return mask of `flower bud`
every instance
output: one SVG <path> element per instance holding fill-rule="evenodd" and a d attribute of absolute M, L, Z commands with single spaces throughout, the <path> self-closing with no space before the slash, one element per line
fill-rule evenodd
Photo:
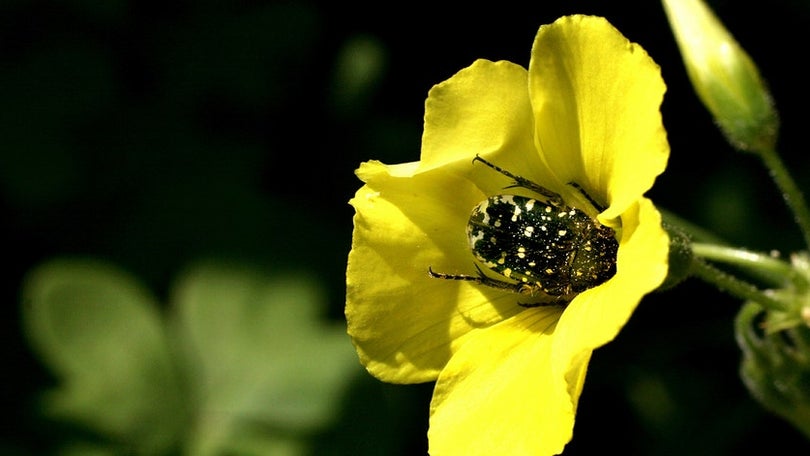
<path fill-rule="evenodd" d="M 702 0 L 663 0 L 663 4 L 691 81 L 700 99 L 714 117 L 719 127 L 733 146 L 740 150 L 756 152 L 773 149 L 777 137 L 779 122 L 770 94 L 754 63 Z"/>
<path fill-rule="evenodd" d="M 789 422 L 810 439 L 810 391 L 807 387 L 810 383 L 810 326 L 800 325 L 772 332 L 762 328 L 764 314 L 762 309 L 757 303 L 749 302 L 742 308 L 735 321 L 735 330 L 737 342 L 743 353 L 740 374 L 750 393 L 767 409 Z"/>

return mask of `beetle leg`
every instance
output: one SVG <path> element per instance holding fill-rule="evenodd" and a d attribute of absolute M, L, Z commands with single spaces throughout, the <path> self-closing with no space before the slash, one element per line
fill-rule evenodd
<path fill-rule="evenodd" d="M 598 212 L 603 212 L 606 208 L 600 204 L 587 193 L 582 186 L 575 182 L 570 182 L 567 184 L 578 190 L 591 204 Z"/>
<path fill-rule="evenodd" d="M 487 286 L 498 289 L 506 290 L 518 293 L 524 293 L 526 285 L 522 283 L 512 283 L 491 278 L 485 274 L 477 264 L 475 265 L 478 275 L 451 274 L 439 273 L 432 270 L 432 267 L 429 267 L 428 272 L 429 276 L 433 278 L 452 280 L 470 281 L 478 284 Z"/>
<path fill-rule="evenodd" d="M 530 180 L 512 173 L 476 155 L 472 162 L 479 161 L 494 170 L 514 180 L 514 184 L 505 188 L 522 187 L 533 191 L 548 198 L 549 203 L 555 206 L 562 206 L 563 202 L 562 197 L 558 194 Z"/>

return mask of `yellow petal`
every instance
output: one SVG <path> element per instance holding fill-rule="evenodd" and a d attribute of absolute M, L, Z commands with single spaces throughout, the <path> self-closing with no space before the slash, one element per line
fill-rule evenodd
<path fill-rule="evenodd" d="M 465 282 L 447 281 L 428 277 L 427 268 L 450 274 L 475 274 L 473 259 L 464 234 L 471 209 L 489 195 L 501 192 L 511 181 L 483 165 L 473 165 L 472 160 L 476 154 L 486 155 L 503 166 L 518 169 L 537 169 L 541 164 L 533 143 L 533 119 L 529 101 L 526 70 L 512 63 L 479 60 L 432 89 L 426 102 L 425 126 L 421 162 L 389 166 L 376 162 L 364 163 L 357 174 L 366 184 L 350 203 L 356 208 L 355 227 L 347 271 L 347 316 L 349 330 L 362 361 L 370 372 L 384 380 L 395 382 L 415 382 L 433 380 L 468 332 L 478 330 L 519 312 L 515 295 Z"/>
<path fill-rule="evenodd" d="M 612 340 L 626 323 L 644 295 L 656 289 L 663 281 L 667 273 L 669 239 L 661 224 L 661 216 L 649 200 L 642 198 L 622 215 L 622 229 L 617 261 L 617 271 L 614 277 L 600 286 L 586 291 L 575 298 L 566 309 L 561 318 L 556 331 L 552 364 L 560 376 L 565 374 L 574 385 L 576 374 L 570 371 L 571 366 L 576 367 L 581 357 L 589 357 L 593 350 Z"/>
<path fill-rule="evenodd" d="M 460 161 L 465 168 L 472 168 L 471 161 L 476 154 L 487 155 L 501 151 L 507 151 L 511 154 L 532 154 L 537 155 L 533 144 L 533 118 L 528 95 L 527 71 L 518 65 L 506 61 L 496 62 L 477 60 L 469 67 L 462 70 L 449 79 L 432 87 L 425 105 L 425 119 L 420 170 L 427 170 Z"/>
<path fill-rule="evenodd" d="M 547 165 L 562 183 L 577 182 L 596 200 L 610 205 L 603 218 L 615 218 L 652 186 L 654 180 L 665 168 L 669 150 L 659 110 L 665 89 L 658 66 L 639 45 L 630 42 L 603 18 L 586 16 L 568 16 L 540 28 L 533 47 L 529 70 L 529 89 L 536 120 L 536 140 Z"/>
<path fill-rule="evenodd" d="M 568 393 L 563 377 L 554 374 L 550 368 L 555 329 L 561 308 L 546 307 L 528 310 L 506 321 L 475 334 L 452 359 L 440 376 L 436 385 L 432 402 L 429 435 L 430 454 L 434 456 L 455 455 L 549 455 L 559 453 L 571 438 L 576 404 Z M 580 366 L 583 377 L 587 362 L 585 358 Z"/>
<path fill-rule="evenodd" d="M 353 241 L 347 268 L 347 296 L 346 313 L 348 329 L 363 363 L 371 373 L 383 380 L 394 382 L 422 382 L 434 379 L 469 331 L 490 325 L 521 310 L 515 303 L 514 294 L 480 287 L 470 283 L 430 278 L 428 267 L 441 272 L 475 274 L 472 257 L 464 232 L 471 208 L 485 198 L 476 187 L 463 178 L 440 169 L 418 173 L 414 164 L 387 166 L 375 161 L 362 164 L 358 174 L 366 183 L 350 202 L 355 209 Z"/>

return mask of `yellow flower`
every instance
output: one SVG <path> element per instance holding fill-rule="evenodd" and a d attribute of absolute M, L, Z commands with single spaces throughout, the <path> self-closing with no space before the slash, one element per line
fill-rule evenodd
<path fill-rule="evenodd" d="M 380 380 L 397 383 L 437 381 L 432 399 L 429 441 L 431 455 L 557 454 L 571 438 L 576 408 L 591 351 L 614 338 L 644 295 L 658 287 L 667 274 L 668 237 L 661 226 L 660 215 L 650 201 L 642 196 L 665 168 L 669 150 L 659 110 L 665 89 L 658 67 L 641 47 L 628 41 L 602 17 L 570 16 L 540 28 L 534 43 L 528 72 L 514 63 L 479 60 L 431 90 L 427 98 L 421 161 L 388 166 L 376 161 L 363 163 L 356 173 L 365 184 L 350 202 L 356 210 L 352 248 L 348 258 L 346 315 L 349 331 L 364 366 Z M 476 155 L 560 194 L 565 202 L 598 217 L 585 196 L 568 183 L 577 183 L 590 197 L 606 206 L 597 219 L 616 230 L 619 245 L 615 277 L 578 295 L 566 306 L 523 307 L 517 303 L 530 301 L 526 296 L 466 281 L 445 280 L 429 277 L 428 268 L 444 273 L 476 275 L 476 269 L 465 231 L 473 207 L 493 194 L 520 193 L 505 176 L 472 160 Z"/>

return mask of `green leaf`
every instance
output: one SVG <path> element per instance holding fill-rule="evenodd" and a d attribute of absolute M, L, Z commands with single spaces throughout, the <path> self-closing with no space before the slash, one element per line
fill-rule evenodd
<path fill-rule="evenodd" d="M 123 271 L 102 262 L 76 259 L 64 259 L 49 262 L 37 268 L 28 276 L 23 289 L 23 316 L 26 331 L 32 345 L 43 361 L 62 382 L 44 398 L 44 409 L 54 416 L 83 424 L 128 445 L 138 453 L 155 453 L 166 449 L 175 442 L 184 422 L 185 416 L 180 390 L 155 300 L 136 280 Z"/>
<path fill-rule="evenodd" d="M 260 447 L 263 443 L 269 448 L 279 446 L 279 435 L 300 436 L 328 423 L 334 416 L 338 402 L 352 375 L 360 371 L 356 356 L 343 325 L 330 325 L 318 320 L 317 312 L 325 299 L 316 283 L 302 275 L 271 276 L 256 270 L 208 263 L 192 268 L 179 283 L 173 295 L 180 348 L 188 364 L 193 396 L 199 407 L 188 454 L 221 454 L 225 448 Z"/>

